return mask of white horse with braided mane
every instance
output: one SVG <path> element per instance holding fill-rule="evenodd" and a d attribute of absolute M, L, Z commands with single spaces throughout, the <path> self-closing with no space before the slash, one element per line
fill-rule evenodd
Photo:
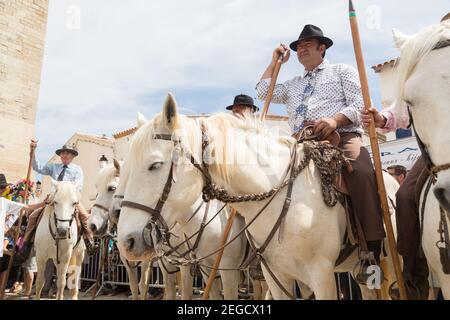
<path fill-rule="evenodd" d="M 95 181 L 95 185 L 97 192 L 95 203 L 91 209 L 91 213 L 88 222 L 88 226 L 96 237 L 104 238 L 112 228 L 115 223 L 109 219 L 109 212 L 114 200 L 113 197 L 119 183 L 120 175 L 120 163 L 114 159 L 114 163 L 102 167 L 97 174 Z M 147 260 L 141 262 L 141 275 L 139 283 L 137 277 L 137 262 L 128 262 L 119 251 L 121 259 L 127 271 L 129 278 L 130 288 L 133 300 L 144 299 L 147 288 L 150 266 L 151 268 L 151 262 Z"/>
<path fill-rule="evenodd" d="M 440 223 L 445 221 L 450 226 L 449 214 L 450 210 L 450 136 L 448 132 L 448 126 L 450 119 L 450 19 L 439 24 L 428 27 L 412 37 L 406 36 L 394 30 L 394 41 L 401 51 L 400 60 L 396 70 L 399 77 L 397 107 L 397 118 L 408 119 L 408 105 L 412 115 L 415 131 L 424 144 L 436 177 L 436 181 L 426 197 L 422 244 L 423 249 L 431 271 L 437 276 L 445 298 L 450 300 L 450 274 L 444 274 L 437 242 L 440 247 L 445 247 L 440 238 Z M 420 201 L 420 207 L 424 202 L 424 187 Z M 450 260 L 450 243 L 447 243 L 447 253 Z M 443 210 L 442 216 L 440 206 Z"/>
<path fill-rule="evenodd" d="M 201 163 L 202 159 L 210 163 L 208 170 L 213 182 L 224 187 L 230 195 L 244 195 L 265 192 L 282 182 L 290 162 L 292 150 L 296 148 L 299 162 L 303 157 L 303 146 L 298 144 L 293 138 L 271 135 L 261 122 L 251 119 L 239 119 L 231 115 L 219 114 L 204 120 L 209 144 L 204 150 L 201 122 L 178 114 L 175 99 L 169 95 L 163 108 L 163 112 L 138 130 L 130 149 L 129 156 L 124 165 L 127 169 L 127 181 L 132 184 L 120 191 L 131 201 L 154 209 L 162 194 L 171 171 L 176 181 L 173 185 L 167 201 L 167 210 L 162 213 L 170 226 L 174 223 L 179 212 L 184 216 L 183 221 L 189 216 L 182 212 L 187 206 L 194 209 L 204 186 L 204 176 L 190 161 L 191 156 Z M 323 201 L 319 174 L 311 161 L 294 181 L 291 203 L 283 222 L 268 245 L 263 255 L 271 271 L 282 286 L 292 293 L 294 281 L 298 280 L 307 285 L 314 292 L 317 299 L 336 299 L 336 288 L 334 274 L 336 261 L 340 252 L 346 227 L 346 219 L 343 207 L 339 204 L 329 208 Z M 285 201 L 286 187 L 273 197 L 271 204 L 268 200 L 233 203 L 234 207 L 242 214 L 248 224 L 265 205 L 265 211 L 247 228 L 257 246 L 262 246 L 276 222 Z M 118 242 L 129 259 L 142 259 L 149 250 L 143 235 L 144 229 L 150 219 L 150 214 L 138 208 L 124 207 L 118 225 Z M 270 290 L 275 299 L 284 299 L 289 297 L 268 272 L 264 266 L 263 271 Z M 216 240 L 208 242 L 210 252 L 219 246 L 218 235 Z M 161 136 L 172 136 L 172 140 L 164 141 Z M 216 234 L 221 235 L 223 228 L 222 223 Z"/>
<path fill-rule="evenodd" d="M 67 283 L 71 293 L 71 299 L 78 299 L 78 290 L 81 267 L 84 258 L 85 248 L 84 242 L 78 234 L 77 225 L 75 217 L 75 209 L 81 197 L 74 184 L 70 182 L 60 182 L 52 181 L 52 190 L 49 196 L 48 200 L 50 204 L 45 207 L 41 220 L 37 228 L 34 245 L 36 253 L 37 265 L 36 294 L 36 299 L 39 300 L 44 283 L 44 275 L 46 264 L 48 259 L 52 259 L 56 267 L 57 275 L 57 292 L 56 299 L 60 300 L 64 299 L 64 289 Z M 67 282 L 65 276 L 69 274 Z"/>
<path fill-rule="evenodd" d="M 201 197 L 201 184 L 185 178 L 185 167 L 176 168 L 171 166 L 171 154 L 174 144 L 171 140 L 153 139 L 152 133 L 155 121 L 147 121 L 141 115 L 138 119 L 138 129 L 133 138 L 121 169 L 121 177 L 117 193 L 124 196 L 118 224 L 118 244 L 125 257 L 131 261 L 146 259 L 153 249 L 149 242 L 156 243 L 156 249 L 160 254 L 172 251 L 168 256 L 171 261 L 184 263 L 180 267 L 183 287 L 189 288 L 192 281 L 189 262 L 198 258 L 204 280 L 208 278 L 218 252 L 212 254 L 220 245 L 229 214 L 227 208 L 220 211 L 224 204 L 212 199 L 207 205 Z M 222 282 L 224 299 L 237 299 L 240 274 L 238 269 L 244 260 L 247 242 L 243 233 L 235 241 L 225 248 L 219 272 Z M 161 218 L 151 222 L 152 216 L 151 212 L 161 198 L 166 185 L 172 180 L 176 181 L 169 189 L 160 214 Z M 221 299 L 221 280 L 216 279 L 211 290 L 210 299 Z M 243 219 L 237 216 L 230 231 L 230 237 L 235 236 L 244 226 Z M 162 219 L 170 230 L 165 230 L 166 234 L 170 234 L 170 247 L 160 234 Z M 183 290 L 182 299 L 192 299 L 192 290 L 188 291 Z M 185 253 L 197 243 L 197 248 L 187 254 Z M 208 224 L 201 233 L 198 233 L 202 224 Z M 135 206 L 124 205 L 131 202 Z M 201 239 L 197 242 L 197 237 L 201 234 Z M 178 249 L 174 253 L 173 248 Z"/>

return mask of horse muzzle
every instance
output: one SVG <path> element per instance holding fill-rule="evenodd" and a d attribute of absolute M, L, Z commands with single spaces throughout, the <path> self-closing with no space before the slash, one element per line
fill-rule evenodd
<path fill-rule="evenodd" d="M 56 230 L 56 239 L 60 239 L 63 240 L 68 238 L 69 234 L 69 228 L 59 227 L 57 227 Z"/>

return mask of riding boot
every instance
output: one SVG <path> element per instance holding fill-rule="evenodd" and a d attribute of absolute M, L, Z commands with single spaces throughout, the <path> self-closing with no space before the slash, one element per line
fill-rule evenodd
<path fill-rule="evenodd" d="M 405 288 L 408 300 L 427 300 L 429 291 L 429 286 L 428 277 L 429 273 L 428 266 L 427 262 L 425 258 L 413 258 L 403 257 L 403 264 L 404 266 L 403 271 L 403 275 L 405 284 Z M 396 288 L 392 288 L 392 284 L 389 293 L 393 300 L 400 300 L 400 295 L 398 287 Z"/>
<path fill-rule="evenodd" d="M 380 262 L 381 246 L 382 240 L 376 240 L 372 241 L 367 241 L 367 247 L 369 252 L 360 252 L 360 267 L 355 279 L 359 284 L 367 285 L 369 278 L 372 278 L 380 284 L 384 281 L 384 274 L 382 269 L 380 266 Z"/>

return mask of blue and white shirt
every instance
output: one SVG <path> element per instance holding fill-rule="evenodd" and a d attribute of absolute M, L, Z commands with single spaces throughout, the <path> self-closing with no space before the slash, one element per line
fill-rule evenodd
<path fill-rule="evenodd" d="M 350 66 L 343 64 L 330 64 L 325 58 L 322 63 L 312 71 L 305 71 L 303 75 L 294 78 L 281 84 L 276 84 L 271 102 L 286 105 L 288 116 L 288 122 L 293 132 L 295 132 L 302 128 L 304 121 L 315 121 L 321 118 L 332 118 L 338 113 L 345 115 L 352 123 L 351 125 L 337 129 L 338 132 L 355 132 L 361 134 L 363 133 L 360 117 L 360 113 L 364 106 L 360 83 L 358 74 L 356 70 Z M 271 79 L 264 79 L 259 82 L 256 87 L 257 95 L 260 100 L 264 100 L 267 96 L 268 91 Z"/>
<path fill-rule="evenodd" d="M 51 176 L 53 180 L 57 180 L 59 176 L 63 169 L 64 164 L 60 163 L 48 163 L 42 166 L 34 156 L 32 166 L 35 171 L 43 175 Z M 63 181 L 68 181 L 72 182 L 76 185 L 79 192 L 82 192 L 84 177 L 81 167 L 75 164 L 71 163 L 67 167 L 63 177 Z"/>

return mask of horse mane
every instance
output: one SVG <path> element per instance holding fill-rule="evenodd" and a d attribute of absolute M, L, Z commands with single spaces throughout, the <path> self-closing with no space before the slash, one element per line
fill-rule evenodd
<path fill-rule="evenodd" d="M 432 51 L 439 42 L 450 39 L 450 20 L 446 20 L 438 24 L 435 24 L 424 29 L 406 41 L 401 48 L 401 53 L 399 61 L 396 67 L 397 77 L 397 95 L 396 99 L 397 103 L 397 112 L 399 117 L 407 117 L 406 104 L 402 103 L 404 100 L 404 91 L 406 82 L 412 74 L 417 64 Z"/>
<path fill-rule="evenodd" d="M 207 125 L 208 135 L 214 140 L 214 163 L 213 165 L 221 177 L 226 182 L 230 182 L 233 175 L 236 171 L 237 166 L 235 166 L 233 162 L 230 163 L 229 159 L 234 159 L 234 154 L 230 154 L 231 151 L 228 145 L 228 140 L 227 133 L 229 129 L 238 129 L 255 134 L 261 135 L 264 137 L 264 141 L 276 140 L 280 143 L 290 147 L 296 143 L 294 138 L 287 136 L 276 135 L 272 132 L 269 129 L 263 121 L 249 113 L 245 113 L 244 116 L 235 116 L 230 114 L 218 113 L 207 119 Z"/>
<path fill-rule="evenodd" d="M 206 126 L 208 131 L 208 136 L 212 141 L 214 145 L 214 163 L 210 165 L 216 169 L 221 177 L 226 181 L 230 181 L 230 176 L 234 174 L 236 166 L 229 164 L 227 160 L 230 155 L 230 151 L 227 144 L 227 131 L 230 129 L 240 129 L 264 136 L 267 141 L 274 139 L 282 144 L 289 146 L 295 145 L 295 139 L 288 136 L 282 136 L 273 134 L 265 124 L 257 118 L 250 114 L 242 116 L 234 116 L 230 114 L 220 113 L 211 116 L 205 119 Z M 130 164 L 122 168 L 121 176 L 126 181 L 130 169 L 144 160 L 144 155 L 153 142 L 155 134 L 167 134 L 171 132 L 166 126 L 161 112 L 154 118 L 140 127 L 135 133 L 130 143 L 130 148 L 126 158 L 125 162 Z M 175 136 L 182 138 L 183 149 L 195 155 L 200 155 L 202 148 L 201 123 L 199 119 L 194 119 L 181 115 L 177 115 L 174 123 L 175 131 Z"/>

